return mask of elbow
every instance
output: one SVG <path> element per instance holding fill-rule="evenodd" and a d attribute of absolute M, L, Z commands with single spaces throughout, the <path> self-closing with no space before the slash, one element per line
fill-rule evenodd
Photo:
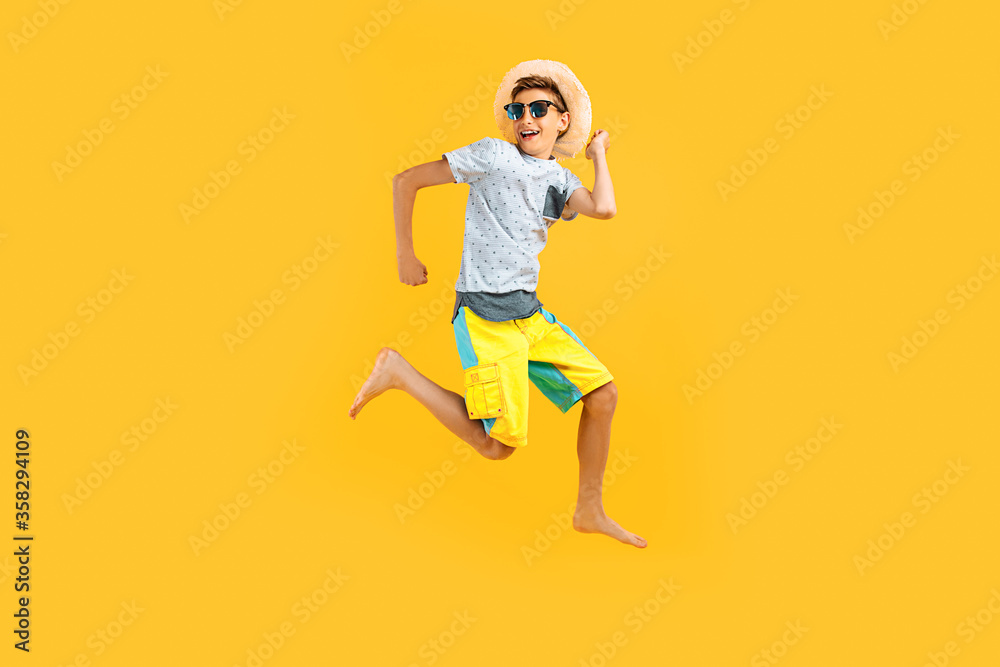
<path fill-rule="evenodd" d="M 614 198 L 609 198 L 597 200 L 596 198 L 592 198 L 594 213 L 593 217 L 605 220 L 613 218 L 617 212 L 616 204 Z"/>

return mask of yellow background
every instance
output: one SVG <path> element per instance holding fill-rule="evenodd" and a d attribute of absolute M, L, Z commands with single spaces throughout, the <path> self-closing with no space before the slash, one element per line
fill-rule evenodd
<path fill-rule="evenodd" d="M 0 11 L 4 146 L 0 232 L 3 480 L 2 664 L 191 665 L 699 665 L 773 664 L 760 651 L 775 651 L 782 665 L 922 665 L 955 641 L 948 665 L 996 665 L 1000 623 L 987 605 L 1000 580 L 997 564 L 997 332 L 1000 280 L 987 281 L 961 309 L 947 296 L 1000 251 L 996 189 L 999 144 L 995 2 L 949 2 L 874 2 L 547 2 L 489 5 L 419 0 L 333 4 L 247 0 L 223 12 L 210 0 L 171 3 L 69 2 L 48 19 L 36 1 L 12 0 Z M 611 368 L 620 391 L 609 458 L 628 452 L 630 464 L 604 491 L 608 515 L 650 541 L 646 551 L 558 527 L 576 495 L 578 405 L 564 416 L 532 387 L 531 445 L 504 462 L 482 460 L 401 391 L 386 393 L 351 421 L 346 411 L 379 346 L 392 343 L 428 378 L 461 393 L 461 368 L 450 323 L 468 187 L 446 185 L 419 192 L 414 217 L 415 248 L 430 273 L 428 285 L 407 288 L 397 278 L 389 175 L 498 132 L 491 113 L 495 88 L 508 68 L 535 57 L 568 63 L 592 96 L 595 129 L 608 128 L 617 217 L 559 222 L 543 255 L 538 296 Z M 16 428 L 31 432 L 31 653 L 14 650 L 13 460 Z M 853 244 L 844 228 L 898 178 L 906 190 Z M 771 137 L 780 147 L 724 201 L 717 185 Z M 52 166 L 107 118 L 115 128 L 61 180 Z M 276 289 L 285 299 L 243 343 L 228 346 L 225 337 Z M 180 209 L 232 160 L 241 170 L 187 223 Z M 889 359 L 941 308 L 948 318 L 911 360 L 894 368 Z M 940 127 L 959 135 L 916 182 L 903 171 L 907 161 L 931 148 Z M 816 435 L 825 417 L 843 426 L 800 471 L 785 456 Z M 700 397 L 683 394 L 735 340 L 745 349 Z M 799 298 L 753 342 L 742 327 L 770 308 L 780 288 Z M 316 251 L 319 237 L 338 247 L 295 290 L 284 276 Z M 294 116 L 251 161 L 240 146 L 270 124 L 276 108 Z M 931 505 L 913 499 L 948 471 L 951 460 L 969 469 Z M 285 440 L 302 449 L 263 489 L 251 476 L 279 457 Z M 762 506 L 735 533 L 728 520 L 745 498 Z M 593 166 L 582 156 L 564 163 L 593 188 Z M 775 124 L 796 111 L 809 118 L 788 138 Z M 658 271 L 642 272 L 652 246 L 672 255 Z M 880 538 L 891 547 L 867 568 L 856 564 Z M 198 550 L 190 543 L 212 521 L 225 528 Z M 422 489 L 429 498 L 402 521 L 398 509 Z M 130 451 L 121 434 L 146 424 L 146 440 Z M 780 470 L 789 476 L 771 497 L 754 496 Z M 897 540 L 885 535 L 906 511 L 916 520 Z M 294 630 L 274 652 L 260 649 L 283 625 Z M 241 495 L 251 500 L 229 524 L 221 512 Z M 807 112 L 811 86 L 825 86 L 831 97 Z M 959 625 L 978 613 L 992 620 L 971 635 Z M 667 603 L 655 601 L 663 580 L 681 587 Z M 51 357 L 36 376 L 22 372 L 45 349 Z M 66 505 L 89 476 L 96 486 L 84 500 Z M 311 595 L 324 602 L 306 617 L 296 605 Z M 86 299 L 111 299 L 88 321 Z M 116 98 L 142 100 L 122 119 Z M 158 423 L 157 399 L 178 406 Z M 633 609 L 656 610 L 638 629 Z M 165 75 L 143 90 L 147 67 Z M 71 322 L 79 333 L 53 348 Z M 124 288 L 112 278 L 122 268 L 132 277 Z M 895 10 L 899 30 L 882 30 Z"/>

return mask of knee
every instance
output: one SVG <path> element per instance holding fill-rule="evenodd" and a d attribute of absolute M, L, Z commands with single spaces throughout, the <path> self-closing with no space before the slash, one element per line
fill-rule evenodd
<path fill-rule="evenodd" d="M 483 430 L 474 447 L 486 458 L 490 460 L 503 460 L 511 456 L 516 448 L 509 446 L 494 438 Z"/>
<path fill-rule="evenodd" d="M 497 440 L 491 438 L 492 446 L 489 450 L 487 458 L 491 460 L 503 460 L 510 457 L 516 449 L 516 447 L 509 446 Z"/>
<path fill-rule="evenodd" d="M 592 391 L 582 397 L 582 401 L 587 409 L 605 412 L 613 412 L 616 406 L 618 393 L 615 383 L 611 381 Z"/>

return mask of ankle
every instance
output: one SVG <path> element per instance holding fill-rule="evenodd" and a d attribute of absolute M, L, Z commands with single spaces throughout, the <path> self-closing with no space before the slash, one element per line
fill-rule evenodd
<path fill-rule="evenodd" d="M 579 498 L 576 505 L 575 515 L 585 517 L 594 517 L 604 515 L 604 511 L 603 504 L 600 498 L 594 499 L 587 499 Z"/>

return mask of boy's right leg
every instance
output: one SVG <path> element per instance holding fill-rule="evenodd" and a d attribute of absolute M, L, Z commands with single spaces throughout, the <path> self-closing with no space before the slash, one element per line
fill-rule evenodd
<path fill-rule="evenodd" d="M 360 389 L 349 410 L 349 415 L 353 420 L 368 402 L 389 389 L 402 389 L 423 405 L 448 429 L 488 459 L 497 460 L 508 458 L 516 448 L 506 445 L 487 434 L 481 419 L 469 419 L 463 396 L 443 388 L 420 373 L 396 351 L 384 346 L 378 353 L 373 370 Z"/>

